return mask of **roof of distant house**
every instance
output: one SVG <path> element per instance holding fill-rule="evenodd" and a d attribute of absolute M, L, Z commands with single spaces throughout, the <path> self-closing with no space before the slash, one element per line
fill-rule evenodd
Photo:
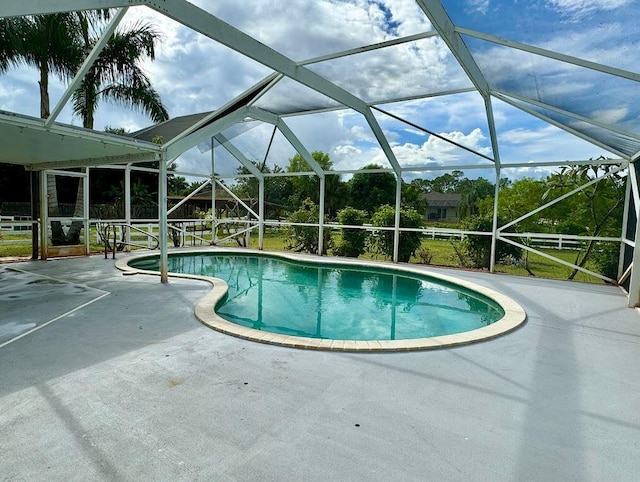
<path fill-rule="evenodd" d="M 459 203 L 461 198 L 461 194 L 452 193 L 428 192 L 424 196 L 428 202 L 428 206 L 437 208 L 448 207 L 457 207 Z"/>

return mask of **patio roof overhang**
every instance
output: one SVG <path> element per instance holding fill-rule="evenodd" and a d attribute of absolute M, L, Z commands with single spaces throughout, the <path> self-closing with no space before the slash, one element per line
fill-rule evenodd
<path fill-rule="evenodd" d="M 153 143 L 56 123 L 47 128 L 45 120 L 11 113 L 0 112 L 0 162 L 22 165 L 31 170 L 90 166 L 155 160 L 162 150 L 160 146 Z"/>

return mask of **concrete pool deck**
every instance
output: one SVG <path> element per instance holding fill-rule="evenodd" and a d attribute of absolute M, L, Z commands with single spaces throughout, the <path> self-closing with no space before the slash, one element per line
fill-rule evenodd
<path fill-rule="evenodd" d="M 173 279 L 162 285 L 155 276 L 122 276 L 111 261 L 98 257 L 2 264 L 0 270 L 0 351 L 0 480 L 639 480 L 640 471 L 640 314 L 626 307 L 626 296 L 615 287 L 443 269 L 433 271 L 465 279 L 513 297 L 527 311 L 528 321 L 522 328 L 491 341 L 444 350 L 385 354 L 306 351 L 256 343 L 228 336 L 203 326 L 194 316 L 194 304 L 211 289 L 200 281 Z"/>

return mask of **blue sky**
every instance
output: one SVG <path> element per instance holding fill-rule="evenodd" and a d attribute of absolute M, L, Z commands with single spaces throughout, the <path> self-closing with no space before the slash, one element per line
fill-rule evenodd
<path fill-rule="evenodd" d="M 194 3 L 296 61 L 430 30 L 430 23 L 413 0 L 308 0 L 258 2 L 247 0 L 194 1 Z M 518 1 L 454 0 L 442 2 L 453 20 L 464 27 L 637 72 L 640 56 L 636 38 L 636 13 L 630 0 L 522 0 Z M 163 34 L 155 62 L 144 65 L 172 117 L 216 109 L 270 73 L 269 69 L 146 8 L 135 7 L 128 12 L 124 25 L 143 19 L 154 22 Z M 440 38 L 428 38 L 411 43 L 308 66 L 314 71 L 369 102 L 472 86 Z M 616 125 L 637 131 L 640 124 L 639 108 L 629 109 L 629 96 L 638 91 L 636 82 L 613 80 L 605 84 L 600 73 L 587 75 L 535 56 L 513 53 L 489 43 L 465 38 L 479 63 L 498 84 L 509 90 L 508 75 L 522 81 L 518 85 L 536 87 L 540 100 L 553 99 L 586 115 L 613 121 Z M 502 162 L 581 160 L 606 154 L 602 149 L 569 135 L 497 100 L 494 109 Z M 362 116 L 347 109 L 285 120 L 310 150 L 328 151 L 337 169 L 356 169 L 373 162 L 386 164 L 385 157 Z M 492 156 L 489 134 L 482 99 L 476 92 L 387 104 L 380 107 L 477 151 Z M 477 164 L 487 161 L 383 115 L 376 115 L 403 166 Z M 38 116 L 39 110 L 36 70 L 22 67 L 0 76 L 0 109 Z M 289 81 L 260 100 L 260 106 L 278 106 L 285 102 L 328 105 L 332 102 Z M 151 123 L 141 115 L 118 106 L 104 105 L 97 111 L 96 128 L 121 127 L 134 131 Z M 253 159 L 262 160 L 271 134 L 271 127 L 253 129 L 233 140 Z M 211 154 L 192 149 L 178 160 L 182 168 L 191 172 L 207 172 Z M 284 166 L 295 152 L 279 134 L 275 139 L 268 162 Z M 220 172 L 231 174 L 237 165 L 216 148 Z M 503 172 L 513 177 L 546 175 L 548 169 L 529 170 L 521 168 Z M 62 94 L 63 84 L 53 79 L 51 91 L 52 106 Z M 79 124 L 67 107 L 59 120 Z M 468 175 L 491 177 L 491 170 L 467 171 Z M 598 84 L 607 88 L 589 100 L 588 96 Z M 564 86 L 584 95 L 567 95 L 558 89 Z"/>

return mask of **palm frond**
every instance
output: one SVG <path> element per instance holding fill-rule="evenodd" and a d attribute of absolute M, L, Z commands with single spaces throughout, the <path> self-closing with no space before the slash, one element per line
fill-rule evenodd
<path fill-rule="evenodd" d="M 102 91 L 101 95 L 105 100 L 109 100 L 117 104 L 132 107 L 148 116 L 152 121 L 157 123 L 167 120 L 169 117 L 168 113 L 160 98 L 159 94 L 154 90 L 150 84 L 146 85 L 133 85 L 135 86 L 121 84 L 110 86 L 110 87 Z"/>

